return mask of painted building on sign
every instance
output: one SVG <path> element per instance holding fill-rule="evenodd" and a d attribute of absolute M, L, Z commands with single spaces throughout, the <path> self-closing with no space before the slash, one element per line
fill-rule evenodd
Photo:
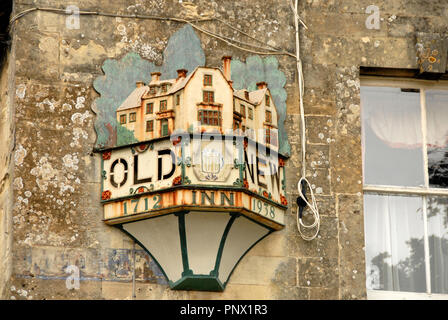
<path fill-rule="evenodd" d="M 176 79 L 161 80 L 162 75 L 159 71 L 151 73 L 151 79 L 146 86 L 143 81 L 138 81 L 134 90 L 117 109 L 116 116 L 120 125 L 133 132 L 137 140 L 144 141 L 168 136 L 177 130 L 182 130 L 190 132 L 229 133 L 233 130 L 237 134 L 244 135 L 275 150 L 278 150 L 277 111 L 266 82 L 257 82 L 257 90 L 249 92 L 247 89 L 235 90 L 232 85 L 230 65 L 231 57 L 223 57 L 223 68 L 197 67 L 190 73 L 184 69 L 177 70 L 178 75 Z"/>

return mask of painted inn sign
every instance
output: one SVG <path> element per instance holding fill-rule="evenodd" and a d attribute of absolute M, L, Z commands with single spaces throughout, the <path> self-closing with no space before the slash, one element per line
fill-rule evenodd
<path fill-rule="evenodd" d="M 188 135 L 181 138 L 180 143 L 174 145 L 169 139 L 104 152 L 102 164 L 103 169 L 102 198 L 104 205 L 104 217 L 107 223 L 114 224 L 132 220 L 152 217 L 179 209 L 205 211 L 212 209 L 219 211 L 241 211 L 250 218 L 267 225 L 276 230 L 281 229 L 284 223 L 285 196 L 284 191 L 284 168 L 277 154 L 266 155 L 268 150 L 253 142 L 236 141 L 233 137 L 227 135 L 209 142 L 206 136 L 190 139 Z M 186 143 L 181 140 L 191 140 Z"/>
<path fill-rule="evenodd" d="M 287 206 L 285 191 L 285 156 L 279 152 L 277 109 L 267 83 L 259 82 L 256 90 L 235 90 L 230 79 L 230 57 L 223 57 L 223 68 L 196 67 L 192 72 L 179 68 L 176 79 L 162 79 L 160 72 L 152 72 L 150 82 L 138 81 L 134 89 L 115 110 L 115 135 L 118 141 L 128 141 L 119 145 L 100 148 L 102 168 L 101 201 L 104 208 L 104 222 L 120 228 L 149 253 L 165 275 L 172 289 L 223 291 L 235 267 L 249 249 L 269 234 L 284 227 L 284 216 Z"/>

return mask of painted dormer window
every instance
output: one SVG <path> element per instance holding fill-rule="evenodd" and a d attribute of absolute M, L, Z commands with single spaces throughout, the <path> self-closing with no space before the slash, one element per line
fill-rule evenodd
<path fill-rule="evenodd" d="M 203 82 L 204 86 L 212 86 L 212 75 L 206 75 L 208 74 L 204 75 L 204 77 Z"/>
<path fill-rule="evenodd" d="M 168 85 L 165 84 L 161 85 L 161 91 L 162 93 L 166 93 L 167 91 L 167 86 Z"/>
<path fill-rule="evenodd" d="M 212 91 L 203 91 L 203 102 L 208 103 L 214 103 L 214 92 Z"/>
<path fill-rule="evenodd" d="M 151 88 L 150 86 L 150 94 L 153 95 L 156 93 L 156 89 L 153 85 Z"/>

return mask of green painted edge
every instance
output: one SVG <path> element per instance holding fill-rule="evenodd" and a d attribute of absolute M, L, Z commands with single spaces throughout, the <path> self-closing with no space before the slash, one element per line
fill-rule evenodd
<path fill-rule="evenodd" d="M 183 268 L 182 277 L 187 276 L 193 275 L 193 272 L 189 267 L 188 251 L 187 246 L 186 232 L 185 225 L 185 215 L 189 212 L 183 211 L 179 212 L 174 213 L 176 214 L 174 215 L 178 217 L 178 222 L 179 232 L 181 251 Z"/>
<path fill-rule="evenodd" d="M 243 141 L 238 145 L 239 149 L 238 151 L 239 163 L 239 175 L 241 182 L 242 186 L 244 186 L 244 170 L 243 170 L 245 165 L 244 160 L 243 153 L 244 155 L 244 138 Z"/>
<path fill-rule="evenodd" d="M 232 213 L 244 215 L 248 219 L 255 223 L 274 231 L 278 231 L 276 229 L 272 228 L 245 215 L 240 210 L 248 210 L 243 207 L 235 207 L 228 210 L 229 213 Z M 142 214 L 152 212 L 157 212 L 165 210 L 163 207 L 162 209 L 158 209 L 131 214 L 122 217 L 118 217 L 107 219 L 103 219 L 103 221 L 112 221 L 121 219 L 124 217 L 128 217 L 139 216 Z M 117 224 L 125 224 L 155 218 L 172 214 L 176 214 L 178 212 L 169 212 L 167 213 L 163 213 L 159 215 L 142 218 L 136 220 L 123 222 Z M 185 209 L 185 205 L 181 205 L 170 207 L 170 209 L 182 208 Z M 269 219 L 267 219 L 280 226 L 285 226 L 285 224 Z M 205 206 L 201 208 L 206 208 L 212 210 L 217 207 Z M 189 211 L 194 211 L 194 206 L 191 205 L 188 207 Z M 264 217 L 252 211 L 251 211 L 259 216 Z M 227 211 L 223 211 L 222 210 L 223 214 Z"/>
<path fill-rule="evenodd" d="M 223 250 L 227 237 L 228 234 L 233 224 L 233 222 L 241 215 L 238 213 L 229 213 L 230 217 L 231 216 L 227 224 L 222 236 L 218 251 L 215 262 L 215 266 L 213 270 L 209 274 L 216 277 L 218 277 L 218 272 L 222 256 Z"/>
<path fill-rule="evenodd" d="M 181 143 L 181 184 L 185 184 L 186 171 L 185 166 L 185 154 L 184 156 L 185 150 L 185 145 L 182 140 Z"/>
<path fill-rule="evenodd" d="M 236 263 L 229 274 L 226 281 L 224 282 L 224 286 L 225 288 L 227 284 L 234 271 L 240 262 L 247 253 L 257 244 L 262 240 L 275 231 L 271 229 L 263 225 L 261 225 L 270 231 L 267 234 L 256 241 L 245 251 Z M 244 216 L 244 218 L 251 220 L 251 219 L 248 218 Z"/>
<path fill-rule="evenodd" d="M 101 190 L 100 199 L 102 198 L 101 196 L 104 190 L 104 179 L 103 175 L 104 167 L 104 161 L 102 155 L 101 158 Z"/>
<path fill-rule="evenodd" d="M 225 285 L 216 277 L 208 275 L 196 275 L 192 274 L 192 275 L 183 276 L 183 277 L 174 283 L 170 284 L 170 288 L 174 290 L 182 290 L 203 291 L 208 291 L 221 292 L 225 290 Z M 189 280 L 197 280 L 193 283 L 200 285 L 197 287 L 186 287 L 181 285 Z M 210 283 L 214 283 L 205 280 L 214 280 L 217 286 L 210 286 Z"/>
<path fill-rule="evenodd" d="M 286 169 L 284 165 L 283 167 L 283 171 L 284 179 L 283 177 L 284 182 L 282 184 L 282 189 L 285 196 L 286 196 Z"/>

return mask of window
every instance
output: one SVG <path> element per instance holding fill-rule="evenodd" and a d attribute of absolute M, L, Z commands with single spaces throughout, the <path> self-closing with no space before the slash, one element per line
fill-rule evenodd
<path fill-rule="evenodd" d="M 153 103 L 151 102 L 152 103 L 147 103 L 146 106 L 146 114 L 152 114 L 153 112 Z"/>
<path fill-rule="evenodd" d="M 265 104 L 266 106 L 270 106 L 270 96 L 269 95 L 265 95 Z"/>
<path fill-rule="evenodd" d="M 167 86 L 168 85 L 165 84 L 161 85 L 161 91 L 162 93 L 166 93 L 167 91 Z"/>
<path fill-rule="evenodd" d="M 204 86 L 212 86 L 212 75 L 204 75 L 204 77 L 203 82 Z"/>
<path fill-rule="evenodd" d="M 240 112 L 242 117 L 245 118 L 246 116 L 246 108 L 242 103 L 240 106 Z"/>
<path fill-rule="evenodd" d="M 153 95 L 156 93 L 156 89 L 153 85 L 151 88 L 150 86 L 150 94 Z"/>
<path fill-rule="evenodd" d="M 203 102 L 208 103 L 214 103 L 214 92 L 212 91 L 203 91 Z"/>
<path fill-rule="evenodd" d="M 266 114 L 265 112 L 266 117 L 264 118 L 266 118 L 265 121 L 269 123 L 273 122 L 272 121 L 272 114 L 271 112 L 266 110 Z"/>
<path fill-rule="evenodd" d="M 270 144 L 271 142 L 271 131 L 268 127 L 268 129 L 265 129 L 265 142 L 266 144 Z"/>
<path fill-rule="evenodd" d="M 162 119 L 161 122 L 161 136 L 164 137 L 169 135 L 168 120 L 166 119 Z"/>
<path fill-rule="evenodd" d="M 253 120 L 253 109 L 249 107 L 248 110 L 248 118 L 251 120 Z"/>
<path fill-rule="evenodd" d="M 237 130 L 239 129 L 241 125 L 240 121 L 239 121 L 236 119 L 234 119 L 233 122 L 233 130 Z"/>
<path fill-rule="evenodd" d="M 160 112 L 168 110 L 167 109 L 167 100 L 164 100 L 160 101 L 160 110 L 159 110 Z"/>
<path fill-rule="evenodd" d="M 121 116 L 120 114 L 120 124 L 126 124 L 126 117 L 127 119 L 126 114 L 122 114 Z"/>
<path fill-rule="evenodd" d="M 269 129 L 270 133 L 269 144 L 272 146 L 278 146 L 278 130 L 276 129 Z"/>
<path fill-rule="evenodd" d="M 154 122 L 153 120 L 149 120 L 147 121 L 146 122 L 146 132 L 153 132 L 154 130 Z"/>
<path fill-rule="evenodd" d="M 137 113 L 133 112 L 129 114 L 129 120 L 130 124 L 131 122 L 135 122 L 136 120 L 136 114 Z"/>
<path fill-rule="evenodd" d="M 198 113 L 198 121 L 203 125 L 209 125 L 220 126 L 221 124 L 221 113 L 220 111 L 208 110 L 199 110 Z"/>
<path fill-rule="evenodd" d="M 427 293 L 448 295 L 448 87 L 425 81 L 410 81 L 378 82 L 378 80 L 363 80 L 361 88 L 361 109 L 363 153 L 365 242 L 367 288 L 370 296 L 384 298 L 388 295 L 413 297 Z"/>
<path fill-rule="evenodd" d="M 177 94 L 176 97 L 176 104 L 177 106 L 180 105 L 180 94 Z"/>

